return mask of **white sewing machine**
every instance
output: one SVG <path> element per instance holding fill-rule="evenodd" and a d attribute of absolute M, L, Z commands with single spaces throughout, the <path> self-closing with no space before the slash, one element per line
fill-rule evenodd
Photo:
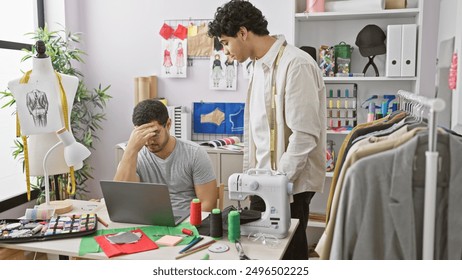
<path fill-rule="evenodd" d="M 228 181 L 229 199 L 241 201 L 250 195 L 257 195 L 263 199 L 266 205 L 266 211 L 261 214 L 261 219 L 255 221 L 240 225 L 240 230 L 242 235 L 247 235 L 251 233 L 258 233 L 271 234 L 279 238 L 286 238 L 291 221 L 289 196 L 292 194 L 292 183 L 289 183 L 288 179 L 284 174 L 275 172 L 270 170 L 251 169 L 244 173 L 236 173 L 231 175 Z"/>

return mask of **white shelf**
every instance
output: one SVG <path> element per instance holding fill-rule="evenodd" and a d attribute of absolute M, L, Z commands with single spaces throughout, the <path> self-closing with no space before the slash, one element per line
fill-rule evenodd
<path fill-rule="evenodd" d="M 313 220 L 309 220 L 308 223 L 308 227 L 312 227 L 325 228 L 326 225 L 325 222 L 322 222 Z"/>
<path fill-rule="evenodd" d="M 419 8 L 409 8 L 407 9 L 379 10 L 375 11 L 365 12 L 334 12 L 312 13 L 296 13 L 295 18 L 299 21 L 318 21 L 351 20 L 365 19 L 382 18 L 401 18 L 414 17 L 419 14 Z"/>
<path fill-rule="evenodd" d="M 330 134 L 337 135 L 335 134 L 345 135 L 349 134 L 351 131 L 352 130 L 336 131 L 330 130 L 326 130 L 327 135 L 328 134 Z"/>
<path fill-rule="evenodd" d="M 367 82 L 386 81 L 415 81 L 418 79 L 415 77 L 325 77 L 322 79 L 326 82 Z"/>

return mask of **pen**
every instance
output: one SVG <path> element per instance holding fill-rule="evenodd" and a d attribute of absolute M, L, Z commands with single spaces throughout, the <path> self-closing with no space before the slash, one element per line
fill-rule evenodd
<path fill-rule="evenodd" d="M 179 259 L 195 253 L 205 249 L 209 247 L 210 245 L 211 244 L 215 242 L 215 240 L 213 240 L 209 242 L 208 243 L 191 250 L 175 257 L 175 259 Z"/>
<path fill-rule="evenodd" d="M 207 247 L 216 242 L 216 240 L 212 240 L 210 241 L 205 243 L 194 248 L 190 248 L 190 249 L 185 251 L 184 253 L 188 253 L 192 251 L 196 251 L 197 249 L 201 249 L 205 247 Z"/>
<path fill-rule="evenodd" d="M 179 252 L 180 254 L 185 252 L 185 251 L 189 249 L 193 246 L 199 242 L 204 238 L 202 237 L 195 237 L 195 239 L 194 239 L 184 248 Z"/>
<path fill-rule="evenodd" d="M 108 224 L 98 216 L 97 215 L 97 219 L 100 223 L 106 227 L 108 227 Z"/>

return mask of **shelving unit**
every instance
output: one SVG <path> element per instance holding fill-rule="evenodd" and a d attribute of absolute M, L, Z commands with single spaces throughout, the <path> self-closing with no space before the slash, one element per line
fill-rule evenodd
<path fill-rule="evenodd" d="M 294 0 L 294 22 L 293 35 L 295 47 L 310 46 L 318 49 L 322 45 L 334 46 L 343 41 L 353 47 L 350 69 L 352 73 L 361 73 L 369 58 L 361 56 L 358 48 L 355 44 L 357 34 L 365 26 L 371 24 L 378 25 L 386 34 L 388 25 L 405 24 L 417 24 L 418 28 L 417 42 L 416 77 L 385 77 L 385 70 L 386 55 L 379 55 L 375 57 L 374 61 L 378 68 L 380 76 L 377 78 L 370 67 L 364 77 L 324 77 L 325 84 L 347 83 L 354 83 L 358 84 L 357 97 L 357 124 L 366 122 L 367 111 L 359 106 L 371 95 L 381 96 L 391 94 L 397 94 L 398 90 L 403 90 L 431 95 L 433 94 L 435 73 L 433 69 L 436 61 L 436 48 L 437 30 L 423 33 L 422 29 L 435 22 L 433 12 L 437 4 L 428 1 L 418 0 L 416 8 L 412 8 L 363 12 L 340 12 L 306 13 L 306 0 Z M 324 193 L 317 194 L 313 199 L 309 211 L 321 213 L 325 211 L 331 180 L 334 172 L 327 172 Z M 350 131 L 339 131 L 327 130 L 327 140 L 333 140 L 335 144 L 334 149 L 337 154 L 343 140 Z M 308 238 L 310 243 L 317 242 L 317 237 L 313 236 L 313 232 L 319 232 L 324 223 L 310 221 L 308 225 Z M 425 93 L 429 88 L 431 92 Z"/>
<path fill-rule="evenodd" d="M 325 82 L 334 83 L 339 82 L 337 83 L 349 82 L 347 83 L 362 82 L 371 82 L 386 81 L 390 82 L 397 81 L 415 81 L 418 79 L 415 77 L 325 77 L 324 80 Z"/>
<path fill-rule="evenodd" d="M 350 131 L 349 130 L 339 131 L 329 130 L 329 128 L 326 132 L 327 134 L 336 135 L 345 135 L 349 134 Z"/>
<path fill-rule="evenodd" d="M 344 20 L 372 19 L 384 18 L 389 19 L 395 18 L 412 17 L 418 16 L 419 12 L 419 8 L 408 8 L 406 9 L 385 10 L 365 12 L 351 12 L 347 13 L 343 12 L 335 12 L 313 13 L 309 13 L 305 12 L 301 13 L 296 13 L 295 16 L 296 20 L 301 21 L 312 21 L 329 20 L 329 21 Z"/>

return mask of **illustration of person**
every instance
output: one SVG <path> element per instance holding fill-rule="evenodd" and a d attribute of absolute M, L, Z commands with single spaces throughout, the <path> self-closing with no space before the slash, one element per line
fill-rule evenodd
<path fill-rule="evenodd" d="M 178 42 L 178 45 L 176 51 L 176 60 L 177 74 L 183 74 L 184 60 L 184 50 L 182 44 L 182 42 Z"/>
<path fill-rule="evenodd" d="M 228 88 L 232 88 L 234 79 L 235 79 L 235 69 L 234 60 L 235 59 L 227 57 L 229 58 L 225 61 L 226 71 L 225 69 L 226 87 Z"/>
<path fill-rule="evenodd" d="M 165 68 L 165 72 L 166 74 L 170 74 L 170 67 L 173 66 L 172 60 L 171 58 L 170 47 L 168 43 L 164 51 L 164 56 L 163 65 Z"/>
<path fill-rule="evenodd" d="M 223 70 L 219 54 L 216 54 L 213 63 L 212 69 L 213 87 L 219 87 L 219 83 L 223 76 L 222 70 L 223 72 Z"/>
<path fill-rule="evenodd" d="M 46 93 L 35 88 L 33 91 L 27 93 L 26 98 L 26 105 L 30 113 L 33 118 L 34 123 L 36 126 L 45 127 L 47 126 L 47 116 L 49 104 Z"/>

